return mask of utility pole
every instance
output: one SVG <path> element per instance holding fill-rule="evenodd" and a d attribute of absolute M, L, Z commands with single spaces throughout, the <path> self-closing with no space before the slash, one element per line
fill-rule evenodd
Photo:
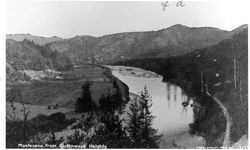
<path fill-rule="evenodd" d="M 233 44 L 232 45 L 232 50 L 233 54 L 232 52 L 233 62 L 233 66 L 234 74 L 233 72 L 234 76 L 234 87 L 236 90 L 237 86 L 237 65 L 236 54 Z"/>
<path fill-rule="evenodd" d="M 208 93 L 208 84 L 207 83 L 203 86 L 205 86 L 206 93 Z"/>

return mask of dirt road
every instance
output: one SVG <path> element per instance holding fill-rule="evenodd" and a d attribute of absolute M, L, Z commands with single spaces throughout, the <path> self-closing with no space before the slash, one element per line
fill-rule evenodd
<path fill-rule="evenodd" d="M 218 105 L 219 105 L 223 112 L 227 122 L 226 124 L 226 128 L 223 144 L 223 148 L 230 148 L 230 129 L 232 122 L 231 118 L 226 108 L 219 100 L 216 96 L 212 96 L 207 90 L 207 95 L 213 98 Z"/>

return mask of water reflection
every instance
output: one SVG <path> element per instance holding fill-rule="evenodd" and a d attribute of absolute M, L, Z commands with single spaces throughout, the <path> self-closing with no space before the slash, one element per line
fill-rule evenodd
<path fill-rule="evenodd" d="M 152 78 L 140 76 L 140 77 L 129 74 L 129 73 L 125 76 L 120 73 L 119 70 L 115 68 L 112 72 L 118 78 L 129 86 L 129 91 L 133 93 L 139 93 L 144 87 L 146 85 L 148 89 L 149 93 L 152 97 L 152 102 L 153 104 L 151 110 L 154 116 L 156 116 L 153 122 L 153 127 L 158 129 L 158 133 L 165 135 L 170 135 L 182 132 L 188 129 L 188 125 L 193 122 L 193 110 L 189 105 L 185 107 L 182 106 L 182 102 L 192 100 L 192 98 L 189 98 L 181 88 L 175 85 L 168 83 L 162 82 L 162 77 L 152 77 Z M 138 70 L 132 70 L 136 75 Z"/>
<path fill-rule="evenodd" d="M 168 104 L 168 109 L 171 105 L 169 104 L 171 104 L 170 99 L 170 85 L 168 83 L 166 87 L 167 98 Z"/>
<path fill-rule="evenodd" d="M 177 98 L 177 86 L 174 86 L 174 99 L 176 102 Z"/>

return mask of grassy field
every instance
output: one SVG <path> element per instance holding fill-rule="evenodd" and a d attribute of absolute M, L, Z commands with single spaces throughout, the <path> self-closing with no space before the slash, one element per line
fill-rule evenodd
<path fill-rule="evenodd" d="M 6 87 L 7 91 L 7 101 L 11 101 L 34 105 L 38 105 L 47 107 L 49 105 L 57 105 L 64 108 L 73 109 L 76 101 L 78 97 L 80 97 L 82 92 L 81 88 L 87 81 L 92 83 L 90 87 L 91 92 L 93 101 L 97 104 L 99 99 L 102 95 L 106 95 L 112 90 L 113 86 L 113 80 L 117 80 L 120 88 L 124 97 L 128 97 L 128 90 L 127 86 L 117 79 L 112 76 L 110 69 L 101 66 L 93 65 L 84 65 L 75 68 L 70 71 L 65 72 L 61 72 L 60 76 L 64 78 L 60 79 L 50 78 L 46 78 L 39 80 L 32 80 L 28 82 L 20 83 L 7 83 Z"/>
<path fill-rule="evenodd" d="M 7 102 L 6 105 L 7 114 L 6 118 L 11 120 L 15 113 L 16 115 L 16 119 L 21 120 L 23 120 L 24 114 L 23 116 L 23 111 L 24 107 L 28 111 L 30 112 L 27 119 L 29 120 L 35 117 L 40 114 L 48 115 L 48 116 L 55 113 L 59 112 L 66 113 L 73 111 L 72 109 L 69 109 L 61 107 L 48 109 L 48 107 L 47 106 L 37 105 L 23 104 L 18 102 L 14 102 L 15 111 L 14 109 L 13 111 L 13 107 L 12 107 L 10 102 Z"/>

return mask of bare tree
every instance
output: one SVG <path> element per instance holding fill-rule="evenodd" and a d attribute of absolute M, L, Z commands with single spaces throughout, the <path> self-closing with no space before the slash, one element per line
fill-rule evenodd
<path fill-rule="evenodd" d="M 19 120 L 18 119 L 16 112 L 16 108 L 14 103 L 12 99 L 10 102 L 10 109 L 12 110 L 8 110 L 8 108 L 6 112 L 7 118 L 11 119 L 15 121 Z"/>
<path fill-rule="evenodd" d="M 242 64 L 241 60 L 240 49 L 239 43 L 237 43 L 236 46 L 238 53 L 236 61 L 237 59 L 237 69 L 236 71 L 237 75 L 236 73 L 237 77 L 238 88 L 240 95 L 240 100 L 242 105 L 244 106 L 243 100 L 243 96 L 242 83 L 242 78 L 241 80 L 242 76 L 241 78 L 242 74 L 241 73 L 242 71 L 241 66 L 242 68 L 241 64 Z"/>

